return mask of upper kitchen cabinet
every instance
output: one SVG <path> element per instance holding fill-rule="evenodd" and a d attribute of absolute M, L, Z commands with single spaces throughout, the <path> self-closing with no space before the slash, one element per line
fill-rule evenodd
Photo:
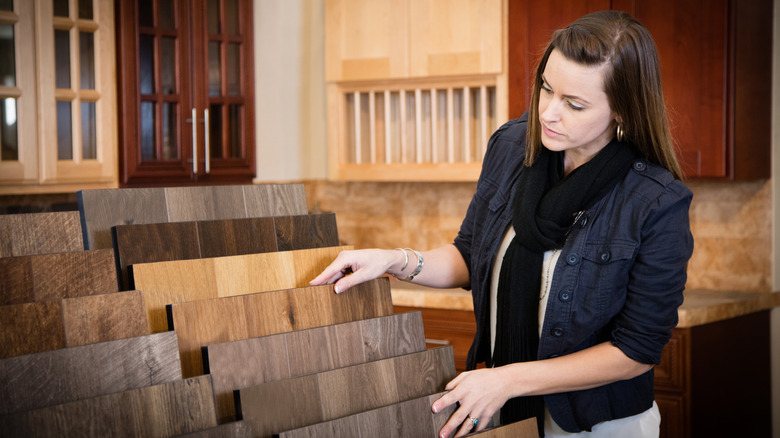
<path fill-rule="evenodd" d="M 584 2 L 573 0 L 558 0 L 550 2 L 512 1 L 509 5 L 509 21 L 518 25 L 509 27 L 508 37 L 509 57 L 508 73 L 510 117 L 517 117 L 527 109 L 532 72 L 553 30 L 564 26 L 585 13 L 603 9 L 623 10 L 633 15 L 649 29 L 658 47 L 664 91 L 672 132 L 678 147 L 678 157 L 688 178 L 713 180 L 742 180 L 770 178 L 771 124 L 771 83 L 773 0 L 740 1 L 732 0 L 715 0 L 704 2 L 689 0 L 591 0 Z"/>
<path fill-rule="evenodd" d="M 115 152 L 117 143 L 114 19 L 114 6 L 112 0 L 6 0 L 0 2 L 0 126 L 0 193 L 64 192 L 80 188 L 114 187 L 117 183 L 116 156 Z"/>
<path fill-rule="evenodd" d="M 254 103 L 252 27 L 252 0 L 128 0 L 118 2 L 118 78 L 120 94 L 120 185 L 127 187 L 149 185 L 176 185 L 250 182 L 254 175 Z"/>

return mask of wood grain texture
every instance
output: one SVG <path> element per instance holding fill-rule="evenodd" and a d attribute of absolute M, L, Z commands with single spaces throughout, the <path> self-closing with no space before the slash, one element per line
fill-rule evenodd
<path fill-rule="evenodd" d="M 468 437 L 477 436 L 481 438 L 538 438 L 539 436 L 536 419 L 528 419 L 522 421 L 485 430 L 467 435 Z"/>
<path fill-rule="evenodd" d="M 443 392 L 378 408 L 296 429 L 285 431 L 278 434 L 278 438 L 366 438 L 378 436 L 392 438 L 433 438 L 437 436 L 440 429 L 455 410 L 455 405 L 450 406 L 435 415 L 431 410 L 431 406 L 435 400 L 442 396 Z"/>
<path fill-rule="evenodd" d="M 179 435 L 179 437 L 194 438 L 222 438 L 226 437 L 239 438 L 249 438 L 254 437 L 254 433 L 250 423 L 243 421 L 233 421 L 235 422 L 226 423 L 213 427 L 195 432 Z"/>
<path fill-rule="evenodd" d="M 241 389 L 237 391 L 239 399 L 237 406 L 242 419 L 251 422 L 257 436 L 265 437 L 288 430 L 307 426 L 317 423 L 441 392 L 448 381 L 455 377 L 454 363 L 451 347 L 443 347 L 407 355 L 333 370 Z M 441 379 L 437 382 L 423 376 L 442 375 Z M 412 378 L 403 382 L 397 379 L 398 373 Z M 445 371 L 431 372 L 431 366 Z M 410 368 L 400 373 L 399 368 Z M 401 398 L 401 394 L 406 394 L 407 398 Z"/>
<path fill-rule="evenodd" d="M 83 296 L 112 292 L 116 292 L 118 288 L 113 250 L 99 250 L 14 257 L 0 258 L 0 305 L 17 304 L 40 301 L 59 300 L 63 298 Z"/>
<path fill-rule="evenodd" d="M 139 291 L 128 291 L 59 300 L 17 304 L 0 306 L 0 358 L 16 356 L 93 343 L 138 336 L 148 334 L 148 323 L 142 295 Z"/>
<path fill-rule="evenodd" d="M 401 355 L 424 351 L 425 343 L 421 312 L 411 312 L 272 335 L 203 346 L 205 367 L 212 376 L 219 422 L 235 420 L 235 409 L 233 401 L 233 390 L 273 381 L 296 377 Z"/>
<path fill-rule="evenodd" d="M 166 437 L 205 429 L 216 425 L 210 380 L 209 376 L 200 376 L 108 395 L 12 414 L 0 415 L 0 430 L 6 436 L 55 436 L 74 437 L 97 436 L 133 436 Z"/>
<path fill-rule="evenodd" d="M 85 248 L 89 249 L 112 248 L 111 227 L 118 225 L 140 224 L 271 216 L 300 215 L 307 213 L 305 192 L 302 184 L 259 184 L 243 186 L 205 186 L 172 188 L 106 189 L 78 191 L 77 195 L 85 241 Z"/>
<path fill-rule="evenodd" d="M 168 330 L 165 305 L 212 298 L 233 296 L 252 293 L 303 287 L 308 286 L 309 282 L 333 260 L 340 251 L 352 248 L 346 246 L 223 257 L 139 264 L 131 265 L 129 271 L 132 287 L 143 292 L 151 333 Z M 344 300 L 343 306 L 363 306 L 368 305 L 359 300 L 355 303 L 348 303 Z"/>
<path fill-rule="evenodd" d="M 167 332 L 149 335 L 8 358 L 0 360 L 0 414 L 25 411 L 158 384 L 181 379 L 181 370 L 175 333 Z"/>
<path fill-rule="evenodd" d="M 392 314 L 392 301 L 388 281 L 385 277 L 357 285 L 351 293 L 335 294 L 332 285 L 314 286 L 220 298 L 181 302 L 169 306 L 171 329 L 176 331 L 181 355 L 183 376 L 188 377 L 204 373 L 201 348 L 207 345 L 281 333 Z M 334 318 L 333 302 L 361 299 L 363 294 L 378 298 L 372 315 L 362 311 L 351 315 L 338 311 L 338 319 Z"/>
<path fill-rule="evenodd" d="M 84 246 L 78 211 L 57 212 L 0 215 L 0 257 L 9 257 L 55 253 L 83 251 Z"/>
<path fill-rule="evenodd" d="M 127 279 L 127 266 L 134 264 L 263 253 L 335 246 L 339 244 L 335 215 L 331 213 L 313 215 L 214 220 L 151 224 L 119 225 L 111 228 L 118 260 L 118 265 L 123 277 L 123 289 L 131 288 Z"/>

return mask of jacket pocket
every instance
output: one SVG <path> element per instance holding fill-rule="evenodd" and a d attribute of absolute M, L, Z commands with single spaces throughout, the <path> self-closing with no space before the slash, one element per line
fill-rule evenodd
<path fill-rule="evenodd" d="M 586 242 L 583 252 L 578 282 L 580 290 L 584 292 L 584 296 L 580 297 L 581 309 L 601 325 L 605 324 L 622 308 L 625 301 L 630 270 L 636 253 L 637 246 L 634 242 L 623 240 L 614 240 L 607 242 Z"/>

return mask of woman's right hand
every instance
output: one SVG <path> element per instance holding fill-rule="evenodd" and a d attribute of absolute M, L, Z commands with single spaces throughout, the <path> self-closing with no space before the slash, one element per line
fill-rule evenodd
<path fill-rule="evenodd" d="M 379 277 L 388 272 L 400 271 L 405 259 L 404 254 L 398 250 L 372 249 L 362 250 L 342 251 L 326 269 L 310 282 L 311 285 L 318 285 L 335 283 L 334 289 L 336 293 L 340 293 L 356 285 Z M 413 259 L 410 263 L 417 261 Z"/>

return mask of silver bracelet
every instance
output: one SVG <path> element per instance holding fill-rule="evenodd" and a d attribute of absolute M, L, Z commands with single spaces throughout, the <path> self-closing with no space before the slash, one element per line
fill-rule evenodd
<path fill-rule="evenodd" d="M 406 250 L 402 248 L 396 248 L 396 249 L 401 251 L 404 253 L 405 259 L 404 263 L 401 269 L 399 270 L 399 274 L 401 274 L 406 268 L 408 264 L 409 259 L 408 254 Z"/>
<path fill-rule="evenodd" d="M 423 266 L 424 262 L 424 260 L 420 252 L 417 251 L 410 248 L 405 248 L 407 249 L 413 252 L 414 252 L 417 257 L 418 261 L 417 265 L 415 269 L 408 277 L 403 280 L 405 281 L 412 281 L 420 272 Z"/>

